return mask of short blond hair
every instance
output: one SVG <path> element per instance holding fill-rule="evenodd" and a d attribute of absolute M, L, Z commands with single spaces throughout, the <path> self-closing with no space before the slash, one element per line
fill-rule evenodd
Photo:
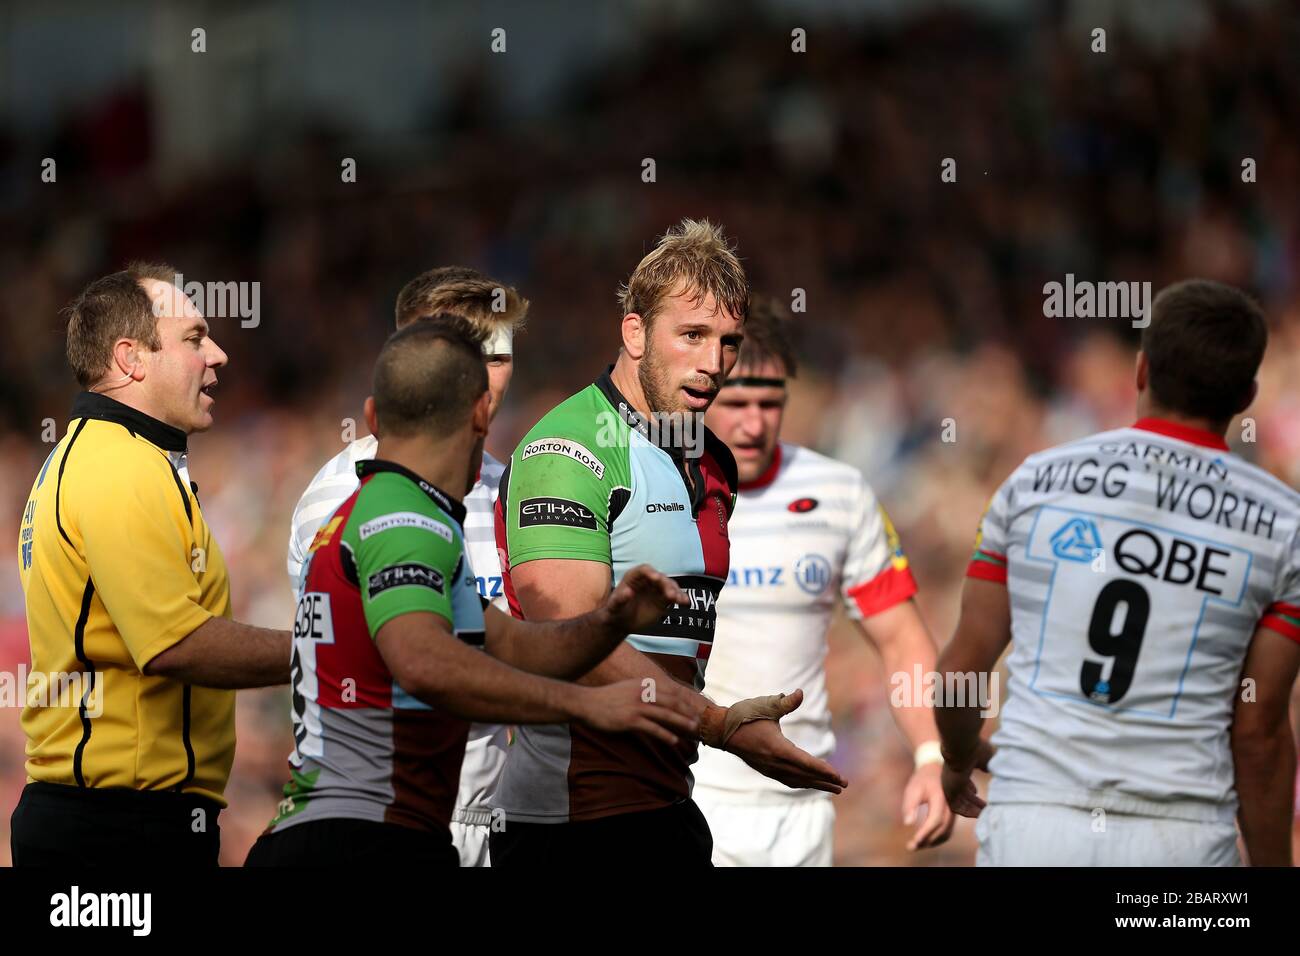
<path fill-rule="evenodd" d="M 718 308 L 743 321 L 748 313 L 749 285 L 743 268 L 733 246 L 719 227 L 707 220 L 684 219 L 660 238 L 654 249 L 641 260 L 627 281 L 617 291 L 624 315 L 637 313 L 649 327 L 666 298 L 679 288 L 697 304 L 711 293 Z"/>
<path fill-rule="evenodd" d="M 395 309 L 396 327 L 400 330 L 417 321 L 442 314 L 456 316 L 466 320 L 487 338 L 502 324 L 516 331 L 523 326 L 530 304 L 517 290 L 468 267 L 452 266 L 429 270 L 407 283 L 398 294 Z"/>

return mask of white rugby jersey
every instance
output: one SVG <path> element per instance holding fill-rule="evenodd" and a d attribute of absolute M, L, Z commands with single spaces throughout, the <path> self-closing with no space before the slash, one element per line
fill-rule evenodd
<path fill-rule="evenodd" d="M 1231 454 L 1220 436 L 1159 419 L 1142 419 L 1133 426 L 1092 436 L 1030 456 L 995 493 L 984 516 L 969 576 L 1008 584 L 1012 615 L 1009 689 L 1004 698 L 989 791 L 990 803 L 1040 802 L 1204 821 L 1232 822 L 1237 808 L 1229 732 L 1244 656 L 1258 624 L 1300 641 L 1300 551 L 1296 550 L 1300 495 L 1269 474 Z"/>
<path fill-rule="evenodd" d="M 731 554 L 729 578 L 718 599 L 717 631 L 709 659 L 704 693 L 718 704 L 728 705 L 745 698 L 804 688 L 805 699 L 800 708 L 780 722 L 786 737 L 815 757 L 829 758 L 834 745 L 825 681 L 826 635 L 836 603 L 842 601 L 850 617 L 861 620 L 913 596 L 916 585 L 891 523 L 861 474 L 853 467 L 794 444 L 779 443 L 772 465 L 755 482 L 741 485 L 729 527 Z M 817 791 L 795 791 L 751 769 L 732 753 L 702 747 L 694 772 L 697 787 L 748 794 L 777 794 L 794 798 L 815 795 Z"/>
<path fill-rule="evenodd" d="M 356 473 L 356 462 L 373 459 L 379 442 L 372 435 L 354 441 L 319 470 L 300 499 L 293 513 L 288 551 L 287 567 L 295 595 L 300 591 L 303 563 L 315 533 L 328 517 L 355 491 L 359 483 Z M 485 452 L 479 479 L 463 501 L 467 512 L 463 529 L 466 548 L 480 594 L 509 614 L 502 586 L 502 579 L 493 526 L 493 510 L 504 465 Z M 457 809 L 490 810 L 490 799 L 504 764 L 509 731 L 505 726 L 474 723 L 471 727 L 460 778 Z"/>

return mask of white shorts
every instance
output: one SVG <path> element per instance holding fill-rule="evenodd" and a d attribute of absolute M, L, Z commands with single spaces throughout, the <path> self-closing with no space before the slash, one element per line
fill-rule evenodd
<path fill-rule="evenodd" d="M 460 867 L 490 867 L 489 852 L 490 818 L 490 810 L 474 810 L 456 809 L 449 825 L 453 843 L 460 857 Z M 486 818 L 482 824 L 476 821 L 481 818 Z M 462 822 L 471 819 L 476 822 Z"/>
<path fill-rule="evenodd" d="M 978 817 L 975 830 L 979 843 L 976 866 L 1240 866 L 1236 828 L 1230 824 L 1145 816 L 1051 804 L 989 804 Z"/>
<path fill-rule="evenodd" d="M 835 808 L 829 797 L 809 796 L 762 803 L 745 802 L 743 794 L 731 795 L 696 787 L 692 796 L 706 817 L 712 833 L 714 845 L 712 860 L 716 866 L 736 866 L 755 867 L 832 866 Z"/>

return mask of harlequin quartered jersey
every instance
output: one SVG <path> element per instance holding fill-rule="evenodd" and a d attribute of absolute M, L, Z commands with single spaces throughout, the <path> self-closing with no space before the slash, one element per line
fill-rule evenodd
<path fill-rule="evenodd" d="M 1004 697 L 989 794 L 991 802 L 1041 802 L 1195 820 L 1231 822 L 1237 810 L 1229 732 L 1245 652 L 1258 625 L 1300 641 L 1300 494 L 1232 453 L 1218 435 L 1159 419 L 1143 419 L 1133 426 L 1092 436 L 1030 456 L 997 490 L 984 516 L 968 576 L 1008 584 L 1012 615 L 1009 688 Z"/>
<path fill-rule="evenodd" d="M 302 589 L 301 577 L 309 547 L 317 531 L 358 486 L 357 463 L 375 458 L 378 442 L 374 436 L 366 436 L 350 443 L 318 471 L 294 508 L 288 549 L 287 570 L 296 596 Z M 465 547 L 480 595 L 503 611 L 507 608 L 493 527 L 493 508 L 504 465 L 485 451 L 478 479 L 463 502 L 466 512 L 463 528 Z M 509 729 L 503 725 L 476 723 L 472 724 L 461 774 L 457 809 L 490 810 L 490 799 L 504 765 Z"/>
<path fill-rule="evenodd" d="M 397 683 L 378 650 L 375 637 L 386 623 L 406 613 L 430 612 L 444 617 L 459 640 L 480 648 L 484 642 L 483 607 L 465 557 L 461 525 L 466 513 L 463 505 L 396 463 L 374 460 L 357 464 L 361 484 L 317 533 L 308 554 L 295 620 L 291 672 L 295 750 L 290 759 L 291 779 L 270 829 L 276 830 L 313 820 L 345 818 L 391 823 L 431 831 L 447 829 L 453 810 L 470 723 L 416 700 Z"/>
<path fill-rule="evenodd" d="M 780 443 L 770 468 L 752 484 L 742 484 L 729 530 L 732 558 L 727 585 L 718 602 L 718 632 L 708 670 L 704 694 L 725 707 L 741 699 L 803 688 L 805 696 L 802 706 L 781 722 L 784 735 L 815 757 L 830 758 L 834 745 L 825 681 L 826 635 L 837 603 L 855 620 L 866 619 L 912 597 L 917 588 L 894 528 L 858 469 L 798 445 Z M 696 786 L 752 795 L 762 793 L 794 799 L 821 796 L 817 791 L 793 790 L 758 773 L 732 754 L 704 747 L 695 768 Z"/>
<path fill-rule="evenodd" d="M 512 613 L 523 616 L 511 586 L 511 572 L 525 562 L 542 559 L 584 560 L 608 564 L 613 587 L 631 567 L 644 562 L 673 577 L 690 597 L 692 605 L 673 607 L 658 626 L 627 640 L 673 676 L 700 689 L 714 638 L 717 602 L 730 568 L 727 528 L 737 486 L 735 461 L 728 448 L 706 429 L 699 456 L 688 456 L 682 448 L 652 443 L 645 418 L 630 407 L 607 374 L 551 411 L 530 430 L 513 454 L 501 482 L 497 508 L 497 541 L 509 560 L 504 572 Z M 495 802 L 511 821 L 558 823 L 662 807 L 689 797 L 696 744 L 685 742 L 671 748 L 638 734 L 604 734 L 578 725 L 522 726 L 509 753 Z"/>

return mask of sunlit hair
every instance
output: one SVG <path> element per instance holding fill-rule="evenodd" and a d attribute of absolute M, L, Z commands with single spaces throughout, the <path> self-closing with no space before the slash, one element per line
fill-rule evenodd
<path fill-rule="evenodd" d="M 517 290 L 468 267 L 450 266 L 429 270 L 407 283 L 398 295 L 395 308 L 396 328 L 401 329 L 418 320 L 441 314 L 457 316 L 466 320 L 488 338 L 503 324 L 517 331 L 523 326 L 530 304 Z"/>
<path fill-rule="evenodd" d="M 732 245 L 719 227 L 706 220 L 685 219 L 659 239 L 654 249 L 641 260 L 626 283 L 619 287 L 618 295 L 624 315 L 637 313 L 649 327 L 668 297 L 675 294 L 686 294 L 694 305 L 711 295 L 719 309 L 743 321 L 748 314 L 749 286 L 745 273 Z"/>

